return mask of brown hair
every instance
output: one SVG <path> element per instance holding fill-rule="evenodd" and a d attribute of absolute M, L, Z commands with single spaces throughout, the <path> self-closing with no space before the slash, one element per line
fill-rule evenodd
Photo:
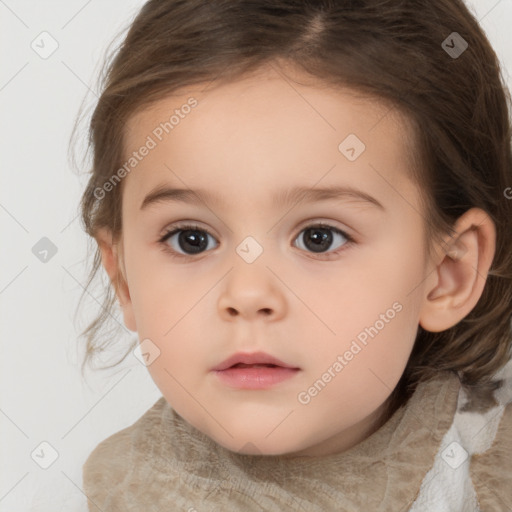
<path fill-rule="evenodd" d="M 175 91 L 194 84 L 232 81 L 267 64 L 277 62 L 289 63 L 335 87 L 346 87 L 392 106 L 411 123 L 415 152 L 412 173 L 422 192 L 429 254 L 432 242 L 453 231 L 454 220 L 472 207 L 483 208 L 497 227 L 496 253 L 480 301 L 464 319 L 447 331 L 432 333 L 419 328 L 415 345 L 405 372 L 389 400 L 390 412 L 407 400 L 417 383 L 445 370 L 459 373 L 462 384 L 489 392 L 497 386 L 490 378 L 509 361 L 511 345 L 512 285 L 512 200 L 506 198 L 512 179 L 510 95 L 501 76 L 499 61 L 477 21 L 461 0 L 209 0 L 148 0 L 131 24 L 123 42 L 106 60 L 102 80 L 102 91 L 90 121 L 89 145 L 93 150 L 92 170 L 80 206 L 85 231 L 93 238 L 99 227 L 109 227 L 116 241 L 122 230 L 121 207 L 122 187 L 113 187 L 106 200 L 97 200 L 95 193 L 123 163 L 123 130 L 128 119 L 137 112 Z M 117 342 L 115 334 L 102 338 L 99 333 L 111 314 L 116 299 L 112 287 L 107 285 L 101 312 L 82 334 L 87 345 L 81 371 L 94 354 Z M 86 290 L 101 266 L 101 256 L 97 247 Z M 459 55 L 450 54 L 449 48 L 462 49 L 461 40 L 469 46 Z M 121 362 L 137 344 L 136 339 L 120 360 L 109 368 Z"/>

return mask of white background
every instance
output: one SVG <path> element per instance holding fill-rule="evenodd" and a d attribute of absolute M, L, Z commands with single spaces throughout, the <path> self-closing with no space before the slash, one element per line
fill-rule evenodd
<path fill-rule="evenodd" d="M 48 1 L 0 0 L 0 65 L 1 151 L 0 223 L 1 229 L 0 319 L 2 328 L 0 351 L 0 433 L 0 511 L 86 511 L 86 500 L 82 490 L 82 466 L 88 455 L 100 441 L 135 422 L 161 395 L 144 366 L 132 356 L 114 370 L 89 374 L 85 382 L 78 369 L 82 354 L 77 336 L 90 318 L 82 317 L 74 321 L 75 310 L 87 275 L 87 236 L 82 232 L 78 216 L 78 202 L 86 180 L 75 171 L 68 157 L 69 137 L 81 104 L 90 113 L 96 99 L 98 74 L 107 46 L 144 3 L 140 0 L 58 0 Z M 512 24 L 512 0 L 474 0 L 468 3 L 483 27 L 502 62 L 507 83 L 511 88 L 512 50 L 510 31 Z M 48 59 L 42 59 L 30 46 L 43 30 L 49 32 L 58 42 L 58 48 Z M 30 456 L 44 440 L 58 452 L 58 457 L 48 469 L 42 469 Z M 35 257 L 31 248 L 43 237 L 47 237 L 57 246 L 57 253 L 45 264 Z M 120 354 L 136 334 L 132 333 L 119 340 Z M 78 164 L 82 170 L 89 169 L 89 162 L 81 162 L 78 146 Z M 84 123 L 79 134 L 85 141 Z M 91 297 L 86 303 L 99 307 Z M 46 457 L 51 451 L 43 446 Z"/>

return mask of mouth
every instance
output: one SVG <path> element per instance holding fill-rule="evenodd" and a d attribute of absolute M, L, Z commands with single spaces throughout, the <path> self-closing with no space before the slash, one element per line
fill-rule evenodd
<path fill-rule="evenodd" d="M 254 354 L 244 354 L 238 353 L 229 358 L 215 368 L 212 369 L 222 383 L 232 388 L 239 389 L 267 389 L 293 377 L 300 372 L 300 368 L 289 365 L 267 354 L 262 353 Z"/>
<path fill-rule="evenodd" d="M 238 363 L 236 364 L 231 366 L 230 368 L 259 368 L 270 367 L 277 368 L 282 366 L 271 364 L 252 364 Z"/>
<path fill-rule="evenodd" d="M 222 371 L 234 367 L 242 368 L 245 367 L 256 367 L 273 368 L 277 367 L 295 369 L 300 369 L 284 362 L 271 355 L 264 352 L 250 353 L 245 353 L 239 352 L 234 354 L 213 368 L 214 371 Z"/>

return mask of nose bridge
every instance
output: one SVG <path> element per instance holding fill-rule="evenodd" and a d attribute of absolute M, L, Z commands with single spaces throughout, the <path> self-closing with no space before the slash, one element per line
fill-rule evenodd
<path fill-rule="evenodd" d="M 279 316 L 283 312 L 285 299 L 279 285 L 279 281 L 269 269 L 269 254 L 273 252 L 268 248 L 268 243 L 266 249 L 253 235 L 248 235 L 235 247 L 235 255 L 231 271 L 227 274 L 225 285 L 219 298 L 219 308 L 222 314 L 228 314 L 230 318 L 234 316 L 243 316 L 249 318 L 262 315 L 266 316 L 275 315 Z"/>
<path fill-rule="evenodd" d="M 248 202 L 237 210 L 237 222 L 229 226 L 230 234 L 229 236 L 231 247 L 229 248 L 235 252 L 233 262 L 237 267 L 252 266 L 262 267 L 266 273 L 265 266 L 276 252 L 278 239 L 277 234 L 278 227 L 275 219 L 265 214 L 265 212 Z"/>

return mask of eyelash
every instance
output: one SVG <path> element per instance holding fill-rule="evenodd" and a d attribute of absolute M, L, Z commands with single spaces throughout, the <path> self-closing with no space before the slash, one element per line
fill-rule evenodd
<path fill-rule="evenodd" d="M 187 261 L 195 259 L 195 255 L 188 255 L 179 253 L 170 247 L 167 240 L 175 234 L 181 231 L 190 230 L 197 231 L 205 233 L 213 238 L 215 238 L 209 231 L 202 228 L 196 224 L 192 223 L 191 224 L 175 225 L 170 227 L 162 237 L 157 242 L 162 246 L 162 250 L 172 257 Z M 302 232 L 308 229 L 315 228 L 322 228 L 329 229 L 343 236 L 347 240 L 341 247 L 334 251 L 323 253 L 316 253 L 319 255 L 323 255 L 336 256 L 354 244 L 355 240 L 347 233 L 327 223 L 321 222 L 313 223 L 302 228 L 294 239 L 294 242 Z M 205 251 L 197 256 L 199 256 L 208 251 Z M 313 251 L 309 254 L 315 254 Z"/>

